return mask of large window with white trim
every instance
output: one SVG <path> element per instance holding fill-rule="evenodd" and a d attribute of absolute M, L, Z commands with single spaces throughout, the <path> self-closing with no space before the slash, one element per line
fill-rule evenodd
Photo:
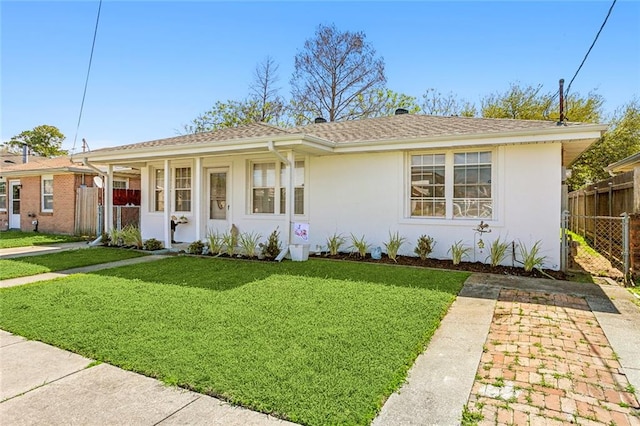
<path fill-rule="evenodd" d="M 164 169 L 157 168 L 154 169 L 152 174 L 153 178 L 153 186 L 154 184 L 153 193 L 153 210 L 159 212 L 164 211 L 164 188 L 165 184 L 164 179 Z"/>
<path fill-rule="evenodd" d="M 54 191 L 53 182 L 53 175 L 43 175 L 41 178 L 41 212 L 53 212 L 53 189 Z"/>
<path fill-rule="evenodd" d="M 416 154 L 410 156 L 410 217 L 461 219 L 462 218 L 475 218 L 492 219 L 494 202 L 492 182 L 493 160 L 491 151 L 471 151 L 467 152 L 447 152 Z"/>
<path fill-rule="evenodd" d="M 251 212 L 255 214 L 284 214 L 286 211 L 286 190 L 287 184 L 286 165 L 281 162 L 256 162 L 251 164 Z M 304 214 L 304 194 L 305 164 L 305 160 L 296 160 L 294 166 L 294 214 L 300 215 Z"/>
<path fill-rule="evenodd" d="M 175 208 L 176 212 L 191 212 L 191 168 L 188 167 L 175 168 L 174 190 Z"/>

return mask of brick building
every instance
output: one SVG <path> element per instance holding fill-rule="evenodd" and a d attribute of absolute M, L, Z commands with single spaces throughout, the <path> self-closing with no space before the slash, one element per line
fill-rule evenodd
<path fill-rule="evenodd" d="M 86 189 L 95 187 L 94 177 L 99 175 L 94 169 L 78 163 L 74 163 L 69 156 L 51 158 L 31 158 L 28 163 L 12 165 L 0 164 L 0 230 L 17 229 L 24 231 L 37 231 L 49 233 L 70 234 L 78 233 L 78 222 L 82 217 L 79 212 L 80 193 L 91 193 L 93 197 L 85 208 L 90 216 L 97 216 L 98 204 L 101 198 L 100 191 Z M 139 173 L 129 170 L 124 170 L 114 174 L 114 189 L 140 189 Z"/>

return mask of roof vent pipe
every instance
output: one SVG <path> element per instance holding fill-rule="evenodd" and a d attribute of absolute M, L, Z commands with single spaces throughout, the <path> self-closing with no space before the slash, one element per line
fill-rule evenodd
<path fill-rule="evenodd" d="M 328 121 L 322 117 L 317 117 L 316 119 L 315 117 L 314 123 L 317 124 L 321 123 L 325 123 Z"/>
<path fill-rule="evenodd" d="M 564 79 L 560 79 L 559 82 L 559 122 L 556 124 L 560 125 L 564 124 L 565 117 L 564 114 L 564 92 L 563 94 Z"/>
<path fill-rule="evenodd" d="M 400 115 L 407 114 L 410 112 L 407 109 L 403 108 L 397 108 L 395 111 L 395 115 Z"/>

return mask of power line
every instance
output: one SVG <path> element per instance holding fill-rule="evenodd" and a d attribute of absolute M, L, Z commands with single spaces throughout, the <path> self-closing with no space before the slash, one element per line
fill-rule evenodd
<path fill-rule="evenodd" d="M 73 143 L 72 154 L 74 153 L 76 147 L 76 143 L 77 139 L 82 116 L 83 110 L 88 84 L 92 61 L 95 45 L 97 34 L 100 15 L 102 0 L 99 0 L 99 5 L 96 20 L 91 50 L 85 82 L 82 100 L 80 108 L 78 120 L 75 134 Z"/>
<path fill-rule="evenodd" d="M 613 0 L 613 1 L 603 22 L 592 43 L 584 57 L 580 65 L 572 78 L 569 83 L 566 91 L 565 92 L 565 103 L 572 84 L 588 57 L 597 40 L 605 25 L 615 5 L 617 0 Z"/>

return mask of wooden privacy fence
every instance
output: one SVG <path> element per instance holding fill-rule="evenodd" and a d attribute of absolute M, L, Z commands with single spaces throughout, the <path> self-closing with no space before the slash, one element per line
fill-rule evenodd
<path fill-rule="evenodd" d="M 96 235 L 97 231 L 98 212 L 97 212 L 99 188 L 95 187 L 78 187 L 76 193 L 75 229 L 75 235 Z"/>
<path fill-rule="evenodd" d="M 581 190 L 573 191 L 568 194 L 568 208 L 572 216 L 601 216 L 618 217 L 623 213 L 631 214 L 635 212 L 634 199 L 634 172 L 630 171 L 610 178 L 591 185 Z"/>

